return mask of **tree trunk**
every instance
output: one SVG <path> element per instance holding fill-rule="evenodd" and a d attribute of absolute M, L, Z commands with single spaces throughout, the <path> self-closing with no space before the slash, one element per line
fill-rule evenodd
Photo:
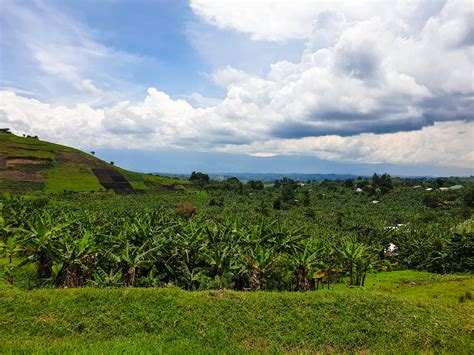
<path fill-rule="evenodd" d="M 350 271 L 349 269 L 350 273 L 350 286 L 354 285 L 353 284 L 353 266 L 351 262 L 350 267 Z"/>
<path fill-rule="evenodd" d="M 261 289 L 260 271 L 257 269 L 252 269 L 252 273 L 250 279 L 250 289 L 253 291 L 260 291 Z"/>
<path fill-rule="evenodd" d="M 309 288 L 309 282 L 305 270 L 301 270 L 298 276 L 298 291 L 307 291 Z"/>

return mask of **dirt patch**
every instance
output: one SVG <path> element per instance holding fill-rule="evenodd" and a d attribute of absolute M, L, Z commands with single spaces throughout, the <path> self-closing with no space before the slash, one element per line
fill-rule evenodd
<path fill-rule="evenodd" d="M 30 166 L 43 166 L 48 165 L 51 163 L 49 161 L 40 159 L 24 158 L 6 158 L 5 161 L 5 167 L 9 168 L 9 167 Z"/>
<path fill-rule="evenodd" d="M 58 152 L 56 156 L 57 161 L 64 162 L 70 162 L 83 164 L 87 165 L 92 168 L 104 168 L 107 164 L 91 156 L 88 156 L 83 154 L 72 152 Z"/>
<path fill-rule="evenodd" d="M 102 186 L 107 189 L 111 189 L 115 192 L 119 194 L 130 194 L 135 193 L 135 191 L 130 184 L 120 172 L 112 168 L 92 168 L 93 173 L 95 174 L 99 181 Z"/>
<path fill-rule="evenodd" d="M 36 182 L 40 183 L 45 181 L 45 179 L 44 175 L 38 172 L 25 172 L 21 171 L 5 170 L 1 170 L 0 173 L 0 179 L 4 179 L 23 182 Z"/>

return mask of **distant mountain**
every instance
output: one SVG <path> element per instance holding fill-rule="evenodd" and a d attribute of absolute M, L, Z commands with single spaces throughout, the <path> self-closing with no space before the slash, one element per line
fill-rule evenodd
<path fill-rule="evenodd" d="M 346 162 L 324 160 L 315 156 L 289 155 L 281 155 L 269 157 L 252 156 L 240 153 L 204 152 L 193 150 L 164 149 L 154 150 L 96 148 L 97 155 L 106 160 L 114 160 L 122 166 L 133 171 L 169 173 L 174 176 L 179 173 L 188 178 L 192 171 L 199 171 L 215 175 L 256 174 L 266 174 L 270 173 L 288 175 L 288 174 L 333 175 L 371 176 L 375 173 L 381 174 L 387 173 L 393 176 L 469 176 L 474 174 L 474 168 L 447 168 L 439 166 L 419 164 L 414 165 L 381 163 L 377 164 L 355 161 L 344 161 Z"/>
<path fill-rule="evenodd" d="M 236 173 L 229 172 L 225 173 L 209 173 L 208 175 L 215 180 L 224 180 L 231 177 L 237 177 L 241 181 L 245 182 L 251 180 L 258 180 L 266 182 L 273 181 L 286 177 L 294 180 L 303 181 L 311 180 L 315 181 L 319 181 L 327 179 L 330 180 L 337 180 L 356 179 L 360 175 L 346 174 L 309 174 L 289 173 L 285 174 L 273 173 Z M 156 173 L 157 175 L 187 179 L 190 174 L 181 174 L 163 173 Z"/>

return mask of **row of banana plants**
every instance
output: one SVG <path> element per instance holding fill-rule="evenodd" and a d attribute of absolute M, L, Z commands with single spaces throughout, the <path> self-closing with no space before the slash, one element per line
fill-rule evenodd
<path fill-rule="evenodd" d="M 114 218 L 94 213 L 81 213 L 70 211 L 20 211 L 16 209 L 11 211 L 9 220 L 2 220 L 2 240 L 0 250 L 11 261 L 13 257 L 22 260 L 15 266 L 19 268 L 31 263 L 36 265 L 36 280 L 43 284 L 67 287 L 81 287 L 86 285 L 115 287 L 158 286 L 174 285 L 190 290 L 206 289 L 267 290 L 293 290 L 304 291 L 345 281 L 351 286 L 363 286 L 366 273 L 377 264 L 378 249 L 358 242 L 346 236 L 338 242 L 331 241 L 323 236 L 319 239 L 309 238 L 302 229 L 294 229 L 282 222 L 261 219 L 256 223 L 245 224 L 240 221 L 219 222 L 194 218 L 188 220 L 180 218 L 166 210 L 147 211 Z"/>
<path fill-rule="evenodd" d="M 296 290 L 301 291 L 326 287 L 342 282 L 352 286 L 363 286 L 367 272 L 385 270 L 398 262 L 401 267 L 439 272 L 468 272 L 473 270 L 473 221 L 469 220 L 450 229 L 414 229 L 406 226 L 395 229 L 383 227 L 361 229 L 355 225 L 352 232 L 330 231 L 326 228 L 314 228 L 314 224 L 298 225 L 287 220 L 253 215 L 244 221 L 240 218 L 216 219 L 206 215 L 197 215 L 188 219 L 179 217 L 173 209 L 154 206 L 145 210 L 135 210 L 118 212 L 110 209 L 70 209 L 60 205 L 44 206 L 36 200 L 29 201 L 10 197 L 0 204 L 0 255 L 4 256 L 9 264 L 4 269 L 6 282 L 14 283 L 14 270 L 30 264 L 35 264 L 34 284 L 67 287 L 95 286 L 100 287 L 147 287 L 173 285 L 190 290 L 214 289 L 259 290 Z M 383 249 L 390 243 L 396 243 L 398 252 L 387 257 Z"/>

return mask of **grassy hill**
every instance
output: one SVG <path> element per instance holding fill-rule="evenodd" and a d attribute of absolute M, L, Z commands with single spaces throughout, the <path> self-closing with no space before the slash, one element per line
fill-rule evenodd
<path fill-rule="evenodd" d="M 8 192 L 19 193 L 39 191 L 48 192 L 59 192 L 70 191 L 79 192 L 102 191 L 110 189 L 118 193 L 130 193 L 165 188 L 173 188 L 179 185 L 184 185 L 189 182 L 169 178 L 132 172 L 116 167 L 89 154 L 73 148 L 47 142 L 31 137 L 21 137 L 0 131 L 0 192 Z"/>
<path fill-rule="evenodd" d="M 302 293 L 280 292 L 251 292 L 217 291 L 187 292 L 176 288 L 160 289 L 96 289 L 92 288 L 72 289 L 43 289 L 28 291 L 0 284 L 0 353 L 42 352 L 55 353 L 114 353 L 118 352 L 189 353 L 278 353 L 282 352 L 301 353 L 332 352 L 343 353 L 395 353 L 444 352 L 463 354 L 474 353 L 472 338 L 474 302 L 466 297 L 474 286 L 474 279 L 468 276 L 440 275 L 409 271 L 401 271 L 369 276 L 366 289 L 338 285 L 333 289 Z"/>

